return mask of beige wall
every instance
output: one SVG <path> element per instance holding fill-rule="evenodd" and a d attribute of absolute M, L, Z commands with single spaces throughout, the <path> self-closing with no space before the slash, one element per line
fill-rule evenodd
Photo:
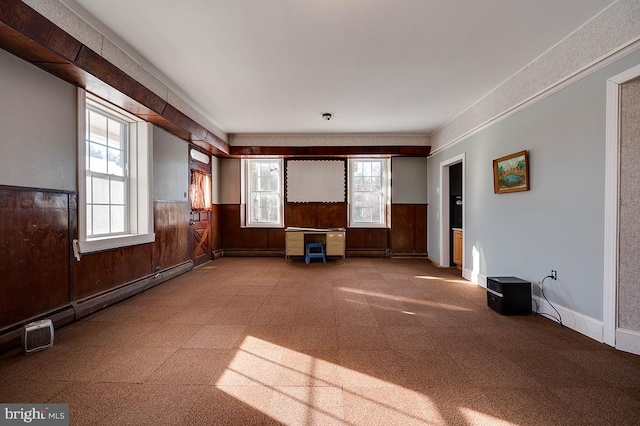
<path fill-rule="evenodd" d="M 76 190 L 77 115 L 76 108 L 76 91 L 75 87 L 5 51 L 0 49 L 0 184 L 18 186 L 65 190 Z"/>
<path fill-rule="evenodd" d="M 188 146 L 186 142 L 158 127 L 154 125 L 153 140 L 153 155 L 154 159 L 153 182 L 153 198 L 157 200 L 174 201 L 188 201 L 188 183 L 189 179 L 188 160 Z"/>

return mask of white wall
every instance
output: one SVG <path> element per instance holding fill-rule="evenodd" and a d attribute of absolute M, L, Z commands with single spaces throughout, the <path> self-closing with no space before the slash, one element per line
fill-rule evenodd
<path fill-rule="evenodd" d="M 429 196 L 428 251 L 435 260 L 439 255 L 439 228 L 438 207 L 439 163 L 462 153 L 466 153 L 465 198 L 465 268 L 475 270 L 481 277 L 511 275 L 536 282 L 554 269 L 558 271 L 558 281 L 546 282 L 545 293 L 550 300 L 586 316 L 601 321 L 603 316 L 604 200 L 605 88 L 607 78 L 640 63 L 640 52 L 635 52 L 453 146 L 429 157 L 428 180 Z M 492 160 L 524 149 L 529 150 L 531 191 L 497 195 L 493 193 Z"/>
<path fill-rule="evenodd" d="M 392 196 L 391 200 L 393 204 L 427 204 L 427 157 L 392 157 L 391 165 L 392 173 Z"/>
<path fill-rule="evenodd" d="M 153 138 L 153 156 L 154 160 L 153 169 L 153 197 L 156 200 L 175 201 L 188 201 L 189 172 L 188 167 L 188 144 L 184 141 L 154 125 Z"/>
<path fill-rule="evenodd" d="M 75 87 L 5 51 L 0 49 L 0 184 L 29 187 L 65 190 L 76 190 L 77 115 L 76 110 L 76 91 Z"/>

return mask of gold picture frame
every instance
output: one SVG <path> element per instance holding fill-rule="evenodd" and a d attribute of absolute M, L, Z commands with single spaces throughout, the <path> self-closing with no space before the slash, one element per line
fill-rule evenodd
<path fill-rule="evenodd" d="M 526 191 L 530 189 L 529 178 L 529 169 L 528 152 L 525 150 L 493 160 L 494 190 L 496 194 L 513 192 Z"/>

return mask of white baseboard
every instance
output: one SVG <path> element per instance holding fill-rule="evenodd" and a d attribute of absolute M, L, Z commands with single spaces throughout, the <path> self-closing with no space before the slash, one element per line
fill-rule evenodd
<path fill-rule="evenodd" d="M 563 325 L 567 327 L 599 342 L 603 342 L 603 322 L 592 318 L 555 303 L 552 305 L 557 309 L 561 316 Z M 617 337 L 617 348 L 629 352 L 640 354 L 640 333 L 635 332 L 628 330 L 617 330 L 618 336 L 623 334 L 622 338 Z M 538 312 L 543 314 L 552 315 L 557 317 L 557 313 L 545 299 L 537 296 L 532 296 L 532 308 L 535 313 L 536 309 L 536 301 L 538 306 Z M 487 286 L 487 277 L 478 273 L 473 273 L 473 271 L 465 268 L 463 271 L 463 278 L 484 288 Z M 551 319 L 543 315 L 543 318 Z M 621 347 L 623 344 L 625 348 Z"/>
<path fill-rule="evenodd" d="M 436 266 L 440 268 L 443 268 L 443 266 L 441 265 L 439 260 L 437 259 L 432 258 L 431 256 L 427 256 L 427 259 L 433 263 Z"/>
<path fill-rule="evenodd" d="M 595 340 L 599 342 L 603 342 L 603 322 L 590 317 L 557 304 L 553 302 L 553 305 L 561 315 L 563 325 L 569 328 Z M 535 313 L 536 306 L 535 302 L 537 302 L 539 308 L 538 312 L 557 317 L 557 313 L 545 299 L 537 296 L 533 296 L 533 309 Z"/>
<path fill-rule="evenodd" d="M 487 277 L 478 273 L 475 273 L 471 270 L 467 268 L 466 267 L 463 271 L 462 276 L 467 280 L 484 288 L 486 288 L 487 284 L 486 286 Z"/>
<path fill-rule="evenodd" d="M 616 349 L 635 354 L 640 355 L 640 333 L 635 331 L 624 329 L 616 329 Z"/>

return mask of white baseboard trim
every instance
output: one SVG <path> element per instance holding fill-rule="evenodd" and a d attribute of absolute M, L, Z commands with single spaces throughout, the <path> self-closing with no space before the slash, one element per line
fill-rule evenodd
<path fill-rule="evenodd" d="M 484 288 L 488 287 L 487 286 L 486 281 L 487 283 L 487 277 L 478 273 L 474 273 L 471 269 L 465 268 L 462 274 L 463 278 L 475 284 Z"/>
<path fill-rule="evenodd" d="M 603 322 L 592 318 L 555 303 L 553 305 L 558 311 L 562 318 L 562 322 L 564 326 L 578 332 L 599 342 L 603 342 Z M 635 332 L 628 330 L 617 330 L 618 336 L 623 333 L 622 341 L 619 336 L 616 340 L 617 344 L 617 348 L 629 352 L 640 354 L 640 333 Z M 552 315 L 557 317 L 557 313 L 545 299 L 537 296 L 532 296 L 532 306 L 533 312 L 536 312 L 536 303 L 537 301 L 538 312 L 543 314 Z M 463 278 L 484 288 L 487 288 L 487 277 L 478 273 L 473 273 L 473 271 L 465 268 L 463 271 Z M 548 317 L 543 315 L 542 317 L 554 321 Z M 618 346 L 624 344 L 625 348 Z"/>
<path fill-rule="evenodd" d="M 616 329 L 616 349 L 623 351 L 632 353 L 640 356 L 640 333 L 632 330 L 622 329 Z"/>
<path fill-rule="evenodd" d="M 603 342 L 603 322 L 592 318 L 555 303 L 553 305 L 561 315 L 563 325 L 569 328 L 595 340 L 599 342 Z M 536 310 L 536 301 L 539 308 L 538 312 L 549 315 L 557 316 L 557 313 L 545 299 L 537 296 L 533 296 L 533 310 Z M 551 319 L 543 315 L 544 318 Z"/>
<path fill-rule="evenodd" d="M 433 263 L 436 266 L 440 268 L 443 268 L 443 266 L 441 265 L 439 260 L 437 259 L 432 258 L 431 256 L 427 256 L 427 259 Z"/>

